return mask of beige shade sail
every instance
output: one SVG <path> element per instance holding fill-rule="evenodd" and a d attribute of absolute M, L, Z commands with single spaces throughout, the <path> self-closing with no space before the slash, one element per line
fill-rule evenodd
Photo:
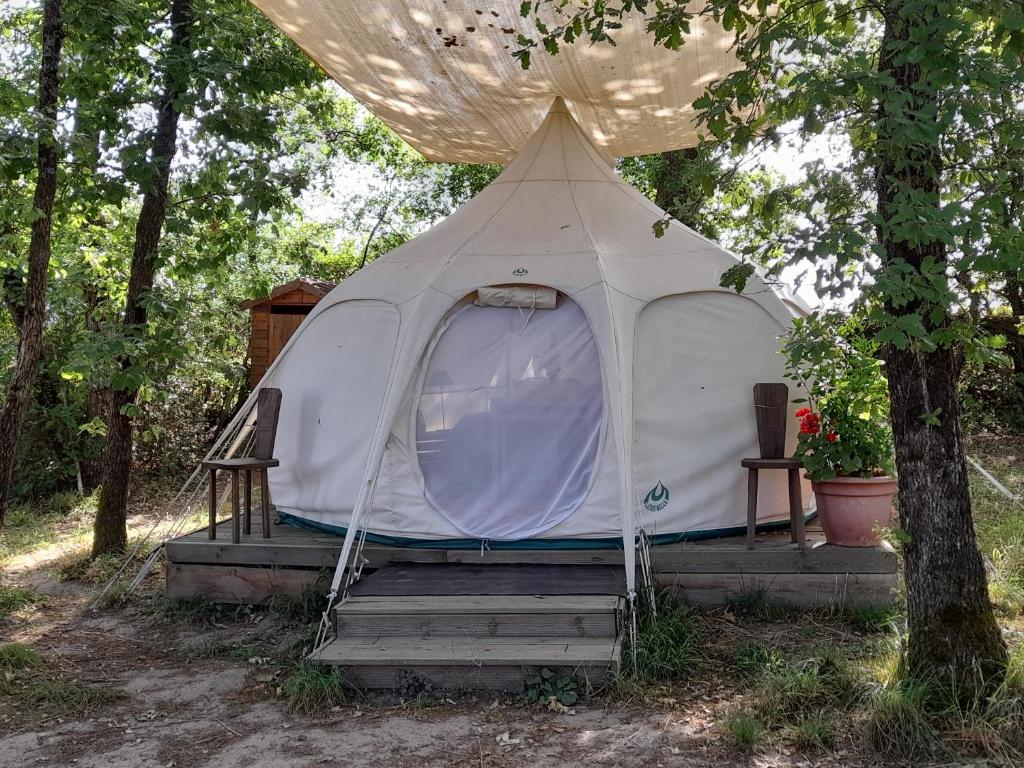
<path fill-rule="evenodd" d="M 512 55 L 519 32 L 537 38 L 532 22 L 519 16 L 519 0 L 380 0 L 368 3 L 349 0 L 252 0 L 260 9 L 346 90 L 430 160 L 454 162 L 508 162 L 536 130 L 556 96 L 561 96 L 589 140 L 608 156 L 631 156 L 693 146 L 699 139 L 692 102 L 711 84 L 738 67 L 731 50 L 732 34 L 707 21 L 695 18 L 683 49 L 673 52 L 655 44 L 641 17 L 631 16 L 614 36 L 617 46 L 580 41 L 563 47 L 557 57 L 535 52 L 530 69 L 524 71 Z"/>

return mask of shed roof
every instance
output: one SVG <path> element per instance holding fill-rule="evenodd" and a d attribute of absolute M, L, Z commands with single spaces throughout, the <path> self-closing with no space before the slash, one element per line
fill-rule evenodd
<path fill-rule="evenodd" d="M 271 301 L 295 290 L 301 290 L 321 298 L 325 297 L 337 284 L 333 282 L 317 280 L 306 278 L 299 278 L 290 282 L 274 288 L 269 295 L 244 301 L 239 306 L 244 309 L 248 309 Z"/>

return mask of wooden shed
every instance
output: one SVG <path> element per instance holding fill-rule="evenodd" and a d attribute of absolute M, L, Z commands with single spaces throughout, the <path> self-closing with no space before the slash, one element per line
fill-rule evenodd
<path fill-rule="evenodd" d="M 249 381 L 251 387 L 255 387 L 295 331 L 312 309 L 336 284 L 331 282 L 300 278 L 275 288 L 268 296 L 243 302 L 240 307 L 250 310 L 251 320 L 249 351 L 250 366 Z"/>

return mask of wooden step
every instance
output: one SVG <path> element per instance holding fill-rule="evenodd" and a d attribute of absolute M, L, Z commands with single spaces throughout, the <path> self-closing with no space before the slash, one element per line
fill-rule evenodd
<path fill-rule="evenodd" d="M 379 596 L 353 597 L 334 610 L 335 634 L 344 637 L 477 637 L 520 637 L 613 638 L 617 636 L 623 600 L 615 595 L 536 596 L 524 595 L 499 595 L 495 596 L 413 596 L 399 597 Z"/>
<path fill-rule="evenodd" d="M 574 675 L 591 685 L 598 686 L 618 669 L 620 646 L 618 638 L 492 637 L 488 638 L 432 637 L 427 639 L 404 637 L 340 637 L 312 654 L 310 658 L 316 663 L 343 666 L 346 681 L 360 688 L 408 688 L 412 684 L 428 686 L 440 690 L 479 688 L 493 690 L 521 690 L 527 674 L 546 668 L 564 675 Z"/>

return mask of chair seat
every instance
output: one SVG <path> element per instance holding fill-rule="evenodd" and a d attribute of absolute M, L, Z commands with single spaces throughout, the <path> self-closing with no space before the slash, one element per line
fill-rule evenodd
<path fill-rule="evenodd" d="M 202 466 L 207 469 L 230 470 L 262 469 L 275 467 L 279 466 L 280 461 L 273 458 L 263 459 L 248 457 L 242 457 L 207 461 L 202 461 Z"/>
<path fill-rule="evenodd" d="M 792 458 L 768 459 L 760 458 L 745 458 L 741 460 L 741 466 L 750 469 L 796 469 L 800 468 L 804 465 L 801 460 Z"/>

